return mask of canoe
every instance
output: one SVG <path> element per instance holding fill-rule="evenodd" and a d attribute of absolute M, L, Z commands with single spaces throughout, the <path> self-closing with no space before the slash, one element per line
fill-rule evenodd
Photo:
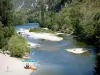
<path fill-rule="evenodd" d="M 23 68 L 28 69 L 29 69 L 34 71 L 38 69 L 31 67 L 28 67 L 30 68 L 25 67 Z"/>
<path fill-rule="evenodd" d="M 31 67 L 28 69 L 34 70 L 32 71 L 38 70 L 36 68 L 32 68 Z"/>

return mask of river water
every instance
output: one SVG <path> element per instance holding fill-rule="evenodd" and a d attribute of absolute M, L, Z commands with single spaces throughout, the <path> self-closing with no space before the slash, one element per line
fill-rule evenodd
<path fill-rule="evenodd" d="M 40 44 L 40 47 L 36 48 L 33 48 L 30 55 L 33 60 L 38 61 L 38 64 L 41 64 L 39 65 L 38 66 L 38 70 L 32 73 L 32 75 L 93 75 L 93 72 L 95 64 L 95 48 L 92 46 L 90 46 L 82 42 L 77 41 L 71 36 L 66 36 L 65 35 L 64 40 L 57 42 L 45 40 L 38 40 L 34 39 L 31 37 L 26 37 L 27 41 L 30 41 L 35 43 Z M 67 51 L 66 49 L 71 48 L 83 48 L 81 47 L 86 47 L 90 49 L 91 50 L 87 53 L 81 54 L 74 54 Z M 21 28 L 26 29 L 26 28 L 39 27 L 39 25 L 35 23 L 31 23 L 31 24 L 20 25 L 16 26 L 16 30 L 17 30 Z"/>

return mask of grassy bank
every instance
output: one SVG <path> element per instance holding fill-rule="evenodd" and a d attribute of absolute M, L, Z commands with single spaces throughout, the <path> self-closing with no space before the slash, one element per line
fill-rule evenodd
<path fill-rule="evenodd" d="M 54 31 L 51 30 L 47 28 L 32 28 L 28 31 L 30 32 L 34 32 L 41 33 L 50 33 L 54 34 L 59 37 L 63 37 L 67 35 L 64 33 L 58 33 L 58 34 Z"/>
<path fill-rule="evenodd" d="M 55 33 L 55 32 L 49 29 L 37 28 L 32 28 L 28 31 L 31 32 L 43 33 Z"/>

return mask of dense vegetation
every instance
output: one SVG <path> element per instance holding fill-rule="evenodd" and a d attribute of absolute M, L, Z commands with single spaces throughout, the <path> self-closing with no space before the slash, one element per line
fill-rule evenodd
<path fill-rule="evenodd" d="M 21 24 L 25 22 L 22 20 L 20 22 L 20 19 L 24 18 L 22 16 L 24 15 L 20 14 L 19 14 L 13 11 L 12 8 L 13 8 L 12 4 L 12 0 L 0 0 L 0 48 L 3 52 L 7 50 L 9 50 L 11 54 L 11 56 L 22 57 L 25 53 L 26 52 L 30 51 L 29 50 L 26 42 L 24 38 L 20 37 L 19 36 L 15 34 L 14 26 L 12 25 L 17 24 Z"/>
<path fill-rule="evenodd" d="M 63 0 L 57 1 L 47 0 L 43 0 L 41 3 L 40 2 L 38 6 L 35 10 L 35 8 L 32 10 L 28 12 L 27 13 L 28 16 L 30 20 L 37 21 L 35 22 L 40 22 L 41 26 L 41 27 L 45 27 L 50 29 L 54 31 L 57 31 L 65 33 L 73 33 L 74 36 L 77 37 L 78 40 L 82 40 L 87 41 L 87 42 L 96 46 L 99 52 L 100 46 L 99 47 L 100 43 L 100 8 L 99 10 L 100 6 L 100 1 L 98 0 L 72 0 L 74 1 L 70 0 Z M 60 8 L 56 8 L 58 5 L 59 3 L 61 7 L 62 6 L 64 7 L 59 11 L 55 11 L 59 9 Z M 45 4 L 49 5 L 49 4 L 54 6 L 48 6 L 48 10 L 45 5 Z M 49 1 L 50 1 L 52 2 L 50 3 Z"/>
<path fill-rule="evenodd" d="M 30 50 L 26 41 L 26 39 L 22 38 L 22 37 L 17 35 L 13 35 L 8 42 L 8 49 L 11 53 L 11 56 L 20 57 L 24 56 L 25 52 L 29 52 Z"/>
<path fill-rule="evenodd" d="M 32 28 L 28 31 L 31 32 L 33 32 L 44 33 L 42 32 L 47 33 L 55 33 L 51 30 L 47 29 L 43 28 L 45 29 L 39 28 Z"/>
<path fill-rule="evenodd" d="M 14 35 L 14 27 L 12 25 L 12 21 L 11 23 L 12 19 L 12 5 L 11 0 L 0 0 L 0 49 L 6 50 L 4 49 L 7 48 L 7 42 L 12 35 L 13 33 Z"/>

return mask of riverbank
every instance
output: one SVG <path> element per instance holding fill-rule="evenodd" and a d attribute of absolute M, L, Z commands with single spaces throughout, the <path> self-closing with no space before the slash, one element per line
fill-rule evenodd
<path fill-rule="evenodd" d="M 19 59 L 8 56 L 10 55 L 5 54 L 5 55 L 0 53 L 0 75 L 30 75 L 32 72 L 32 70 L 30 70 L 24 69 L 24 63 Z"/>
<path fill-rule="evenodd" d="M 56 34 L 49 33 L 45 33 L 41 32 L 42 33 L 33 32 L 29 32 L 29 29 L 20 29 L 22 30 L 18 30 L 17 33 L 20 33 L 22 36 L 26 35 L 27 37 L 31 37 L 35 39 L 39 39 L 52 41 L 60 41 L 64 39 L 61 37 L 56 36 Z"/>

